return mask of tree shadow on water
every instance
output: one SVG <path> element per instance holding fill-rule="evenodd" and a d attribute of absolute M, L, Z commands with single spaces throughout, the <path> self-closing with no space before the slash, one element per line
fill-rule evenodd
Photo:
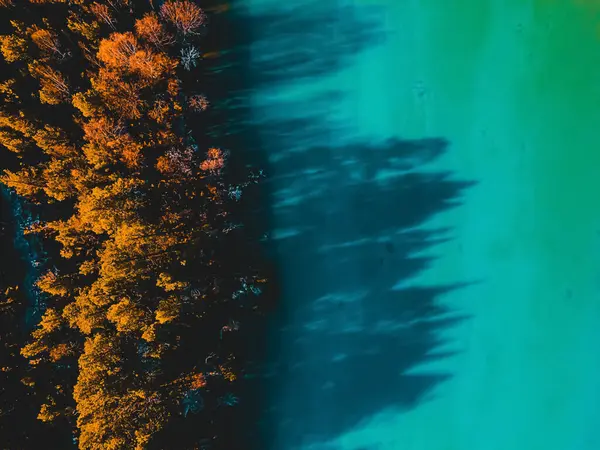
<path fill-rule="evenodd" d="M 252 47 L 254 58 L 252 63 L 253 79 L 262 84 L 293 80 L 294 82 L 331 73 L 342 68 L 350 59 L 362 51 L 384 40 L 385 36 L 380 29 L 380 9 L 352 6 L 319 1 L 310 1 L 294 7 L 292 2 L 278 11 L 266 11 L 256 18 L 261 25 L 257 27 L 253 36 Z"/>
<path fill-rule="evenodd" d="M 207 50 L 216 50 L 220 56 L 213 63 L 205 66 L 213 76 L 204 76 L 205 81 L 211 79 L 228 91 L 228 100 L 232 99 L 232 87 L 255 90 L 275 84 L 304 81 L 321 77 L 341 69 L 362 51 L 384 41 L 386 36 L 381 27 L 384 9 L 376 7 L 363 7 L 344 5 L 339 2 L 307 0 L 280 2 L 261 8 L 256 6 L 249 8 L 247 0 L 235 0 L 230 2 L 232 13 L 211 18 L 211 34 Z M 230 83 L 235 80 L 239 82 L 234 86 Z"/>
<path fill-rule="evenodd" d="M 270 406 L 265 423 L 274 448 L 294 448 L 334 438 L 386 408 L 404 409 L 416 406 L 440 382 L 451 375 L 446 373 L 408 374 L 415 367 L 449 355 L 439 350 L 444 344 L 440 333 L 464 318 L 450 311 L 440 300 L 440 296 L 463 285 L 419 286 L 410 282 L 433 262 L 431 247 L 450 239 L 451 230 L 426 228 L 422 226 L 437 214 L 459 204 L 462 193 L 471 183 L 453 180 L 450 174 L 422 171 L 418 155 L 441 155 L 448 144 L 442 139 L 392 140 L 379 145 L 358 144 L 342 149 L 345 155 L 377 155 L 378 167 L 360 167 L 360 156 L 356 168 L 331 148 L 315 147 L 272 164 L 274 208 L 279 228 L 273 230 L 273 244 L 284 268 L 282 276 L 282 302 L 271 340 L 274 344 L 270 369 Z M 301 160 L 313 162 L 303 166 Z"/>
<path fill-rule="evenodd" d="M 332 440 L 388 408 L 409 409 L 426 400 L 433 388 L 452 374 L 448 373 L 410 373 L 417 367 L 449 356 L 442 333 L 465 318 L 445 305 L 440 297 L 466 284 L 418 286 L 414 278 L 431 267 L 436 246 L 452 238 L 452 229 L 427 226 L 437 214 L 460 205 L 465 190 L 474 183 L 455 179 L 452 173 L 432 170 L 428 167 L 448 150 L 449 142 L 440 138 L 382 140 L 376 143 L 355 138 L 352 127 L 339 118 L 337 109 L 347 94 L 335 88 L 315 94 L 311 83 L 341 70 L 364 50 L 384 40 L 380 9 L 342 6 L 323 1 L 293 6 L 288 1 L 278 9 L 249 14 L 241 7 L 227 19 L 239 42 L 233 43 L 210 70 L 224 86 L 222 97 L 212 96 L 216 111 L 214 129 L 220 144 L 244 153 L 240 158 L 264 169 L 267 175 L 257 212 L 270 236 L 265 246 L 277 269 L 278 308 L 269 320 L 265 347 L 260 347 L 253 366 L 248 369 L 247 392 L 240 407 L 249 422 L 260 421 L 260 427 L 244 435 L 245 448 L 284 450 L 307 447 Z M 305 94 L 285 96 L 281 92 L 301 92 L 306 87 Z"/>

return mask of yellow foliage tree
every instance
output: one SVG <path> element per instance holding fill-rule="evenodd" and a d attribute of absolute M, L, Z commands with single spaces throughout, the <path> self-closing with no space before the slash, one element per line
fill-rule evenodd
<path fill-rule="evenodd" d="M 50 157 L 59 158 L 74 158 L 78 156 L 78 152 L 75 146 L 70 143 L 64 131 L 57 127 L 49 125 L 45 125 L 42 129 L 36 130 L 32 137 L 37 147 L 39 148 Z"/>
<path fill-rule="evenodd" d="M 63 318 L 69 323 L 70 327 L 80 330 L 83 334 L 90 335 L 95 330 L 100 330 L 105 328 L 106 316 L 106 312 L 112 300 L 100 289 L 96 286 L 92 284 L 91 288 L 87 286 L 81 289 L 81 292 L 75 297 L 75 301 L 68 304 L 63 310 Z"/>
<path fill-rule="evenodd" d="M 60 59 L 66 58 L 67 54 L 63 49 L 55 32 L 50 30 L 34 27 L 30 31 L 30 37 L 34 44 L 45 54 L 57 57 Z"/>
<path fill-rule="evenodd" d="M 57 334 L 61 327 L 65 324 L 60 314 L 53 308 L 47 308 L 38 326 L 32 334 L 33 341 L 22 348 L 21 354 L 28 358 L 40 358 L 49 357 L 50 360 L 57 361 L 62 358 L 71 354 L 71 347 L 64 343 L 55 341 L 52 336 Z"/>
<path fill-rule="evenodd" d="M 79 361 L 79 376 L 74 391 L 74 397 L 77 403 L 77 423 L 80 430 L 79 448 L 83 450 L 110 449 L 116 450 L 133 449 L 145 449 L 152 435 L 161 429 L 168 416 L 163 400 L 158 392 L 142 388 L 126 389 L 122 381 L 126 375 L 122 369 L 122 358 L 118 337 L 105 333 L 98 333 L 86 341 L 83 354 Z"/>
<path fill-rule="evenodd" d="M 89 41 L 95 41 L 98 37 L 100 27 L 98 22 L 93 20 L 85 20 L 78 14 L 74 11 L 70 11 L 67 20 L 67 25 L 68 29 L 74 33 L 79 35 L 85 39 Z"/>
<path fill-rule="evenodd" d="M 65 297 L 71 292 L 70 288 L 71 288 L 68 278 L 63 276 L 58 276 L 54 271 L 50 270 L 45 273 L 37 280 L 36 284 L 42 292 L 44 292 L 54 296 L 60 296 Z"/>
<path fill-rule="evenodd" d="M 26 39 L 23 38 L 17 35 L 12 34 L 10 35 L 6 35 L 0 36 L 0 51 L 7 62 L 12 63 L 22 60 L 27 60 L 27 50 L 28 48 Z"/>
<path fill-rule="evenodd" d="M 35 201 L 45 188 L 45 184 L 41 177 L 41 171 L 34 167 L 26 167 L 17 172 L 13 172 L 9 170 L 5 170 L 3 175 L 0 178 L 0 182 L 13 189 L 20 195 L 29 199 Z M 0 131 L 0 143 L 2 140 L 2 134 Z"/>
<path fill-rule="evenodd" d="M 88 118 L 92 117 L 96 115 L 100 115 L 101 109 L 93 104 L 90 97 L 94 93 L 91 90 L 85 93 L 81 92 L 74 94 L 72 98 L 72 102 L 73 106 L 81 112 L 84 117 Z"/>
<path fill-rule="evenodd" d="M 41 102 L 53 105 L 68 101 L 71 97 L 70 90 L 67 80 L 60 72 L 45 64 L 36 61 L 29 64 L 29 70 L 32 76 L 40 81 L 40 89 L 39 94 Z"/>
<path fill-rule="evenodd" d="M 157 323 L 163 324 L 171 322 L 178 318 L 180 313 L 181 305 L 181 301 L 176 296 L 171 296 L 166 299 L 160 301 L 155 315 Z"/>
<path fill-rule="evenodd" d="M 145 327 L 151 323 L 150 317 L 148 313 L 142 309 L 138 307 L 136 303 L 127 298 L 123 298 L 117 303 L 108 308 L 107 319 L 115 324 L 117 331 L 127 333 L 137 332 L 141 333 Z"/>
<path fill-rule="evenodd" d="M 172 276 L 167 273 L 163 272 L 159 274 L 156 285 L 163 288 L 167 292 L 177 291 L 181 291 L 189 287 L 189 283 L 182 282 L 174 280 Z"/>

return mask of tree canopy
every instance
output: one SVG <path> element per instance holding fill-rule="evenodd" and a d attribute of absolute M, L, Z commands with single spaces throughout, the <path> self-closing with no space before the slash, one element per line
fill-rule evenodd
<path fill-rule="evenodd" d="M 189 64 L 182 57 L 192 51 L 199 56 L 210 17 L 194 0 L 168 0 L 159 5 L 146 1 L 120 0 L 44 0 L 17 2 L 2 0 L 5 33 L 0 38 L 0 51 L 4 59 L 0 91 L 0 145 L 15 161 L 2 167 L 0 181 L 40 215 L 26 232 L 42 243 L 49 256 L 34 286 L 41 318 L 13 358 L 26 358 L 29 386 L 40 400 L 37 420 L 61 428 L 80 449 L 131 449 L 164 448 L 179 421 L 194 423 L 195 437 L 180 448 L 200 448 L 199 441 L 219 449 L 219 422 L 230 417 L 221 410 L 235 406 L 240 387 L 244 374 L 243 355 L 244 327 L 261 309 L 260 284 L 266 282 L 262 260 L 248 247 L 255 238 L 245 232 L 239 213 L 240 190 L 258 181 L 248 168 L 241 174 L 228 168 L 238 149 L 223 148 L 218 134 L 210 134 L 204 118 L 211 115 L 210 92 L 203 91 L 202 64 Z M 1 314 L 14 310 L 13 289 L 8 287 L 0 302 Z"/>

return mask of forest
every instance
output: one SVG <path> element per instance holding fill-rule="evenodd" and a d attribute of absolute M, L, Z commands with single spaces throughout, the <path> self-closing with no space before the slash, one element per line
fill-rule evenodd
<path fill-rule="evenodd" d="M 245 385 L 257 340 L 255 330 L 267 312 L 271 275 L 262 251 L 263 236 L 258 227 L 245 226 L 261 188 L 264 172 L 247 161 L 242 148 L 229 148 L 228 131 L 218 107 L 228 86 L 213 89 L 226 69 L 219 65 L 222 29 L 228 5 L 190 0 L 0 0 L 0 180 L 3 185 L 0 281 L 0 448 L 4 450 L 37 449 L 248 449 L 242 428 Z M 28 242 L 43 250 L 36 260 L 24 258 L 17 242 Z M 21 220 L 15 220 L 15 204 L 21 212 Z"/>

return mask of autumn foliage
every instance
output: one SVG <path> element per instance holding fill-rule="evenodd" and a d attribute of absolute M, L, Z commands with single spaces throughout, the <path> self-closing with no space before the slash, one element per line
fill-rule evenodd
<path fill-rule="evenodd" d="M 205 24 L 207 17 L 203 10 L 195 3 L 189 0 L 167 0 L 162 5 L 160 11 L 161 17 L 175 26 L 180 33 L 187 35 L 195 33 Z"/>
<path fill-rule="evenodd" d="M 201 45 L 207 15 L 194 0 L 166 1 L 154 12 L 150 3 L 125 0 L 53 2 L 0 2 L 19 17 L 9 22 L 11 32 L 0 37 L 0 49 L 6 67 L 0 85 L 0 145 L 16 162 L 3 168 L 0 181 L 30 204 L 36 204 L 41 218 L 27 231 L 46 246 L 50 255 L 33 286 L 39 302 L 40 316 L 20 354 L 30 362 L 32 376 L 27 386 L 45 385 L 37 419 L 70 427 L 79 449 L 116 449 L 175 448 L 160 441 L 176 431 L 174 423 L 193 423 L 195 437 L 181 448 L 193 448 L 199 442 L 216 442 L 214 427 L 226 416 L 221 410 L 236 406 L 238 385 L 243 376 L 242 355 L 237 354 L 246 321 L 260 309 L 260 284 L 265 281 L 259 261 L 242 256 L 247 238 L 235 213 L 240 190 L 257 181 L 257 177 L 228 171 L 232 153 L 196 119 L 211 114 L 210 91 L 205 94 L 194 76 L 181 63 L 182 49 Z M 55 7 L 56 15 L 40 16 Z"/>

